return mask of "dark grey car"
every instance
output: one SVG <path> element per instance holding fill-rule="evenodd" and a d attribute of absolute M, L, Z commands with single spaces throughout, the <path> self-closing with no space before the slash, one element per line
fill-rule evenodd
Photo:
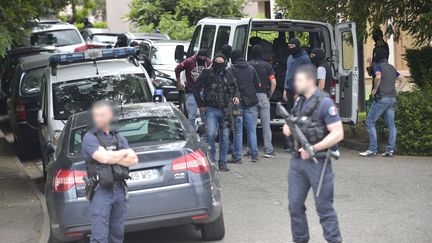
<path fill-rule="evenodd" d="M 116 124 L 116 129 L 127 138 L 132 148 L 137 152 L 140 163 L 129 170 L 131 179 L 127 181 L 129 189 L 129 198 L 125 228 L 126 232 L 186 224 L 194 224 L 200 227 L 203 240 L 219 240 L 223 238 L 225 233 L 220 194 L 220 184 L 218 171 L 215 162 L 210 159 L 208 147 L 192 129 L 183 114 L 173 105 L 169 103 L 147 103 L 123 106 L 120 110 L 119 120 Z M 57 240 L 64 241 L 72 241 L 81 239 L 90 232 L 89 202 L 85 198 L 85 186 L 83 178 L 86 174 L 86 166 L 81 150 L 81 140 L 88 128 L 88 115 L 84 112 L 72 115 L 67 121 L 54 156 L 57 160 L 50 162 L 48 169 L 48 176 L 45 188 L 45 194 L 50 218 L 51 236 Z"/>

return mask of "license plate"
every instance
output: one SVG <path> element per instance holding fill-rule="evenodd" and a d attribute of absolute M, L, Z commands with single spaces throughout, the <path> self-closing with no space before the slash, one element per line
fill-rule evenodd
<path fill-rule="evenodd" d="M 131 183 L 145 182 L 149 182 L 157 180 L 159 177 L 159 175 L 158 170 L 154 169 L 150 169 L 152 170 L 147 170 L 135 171 L 128 173 L 131 179 L 127 181 Z"/>

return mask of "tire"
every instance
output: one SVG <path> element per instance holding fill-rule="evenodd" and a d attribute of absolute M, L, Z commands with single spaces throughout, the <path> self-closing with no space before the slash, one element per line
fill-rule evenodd
<path fill-rule="evenodd" d="M 222 211 L 220 215 L 217 219 L 217 220 L 211 223 L 204 224 L 201 226 L 201 230 L 202 238 L 205 241 L 216 241 L 221 240 L 224 238 L 225 234 L 225 230 L 224 223 L 223 214 Z"/>

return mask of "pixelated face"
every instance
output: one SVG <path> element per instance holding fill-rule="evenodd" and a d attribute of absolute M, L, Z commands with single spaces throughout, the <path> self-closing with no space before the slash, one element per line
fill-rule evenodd
<path fill-rule="evenodd" d="M 113 112 L 112 108 L 108 105 L 104 105 L 102 106 L 94 107 L 92 110 L 92 115 L 94 124 L 97 128 L 104 129 L 108 129 L 110 125 L 113 118 Z"/>
<path fill-rule="evenodd" d="M 225 62 L 224 58 L 220 57 L 217 57 L 214 61 L 214 62 L 219 63 L 224 63 Z"/>
<path fill-rule="evenodd" d="M 298 73 L 295 75 L 294 86 L 295 90 L 297 94 L 301 95 L 305 94 L 307 90 L 308 90 L 312 87 L 314 83 L 313 80 L 304 73 Z"/>

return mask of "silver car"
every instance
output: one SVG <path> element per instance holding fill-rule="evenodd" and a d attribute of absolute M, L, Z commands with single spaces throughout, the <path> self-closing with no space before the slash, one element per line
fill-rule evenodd
<path fill-rule="evenodd" d="M 186 224 L 194 224 L 201 229 L 203 240 L 219 240 L 223 238 L 225 233 L 221 201 L 219 176 L 216 164 L 210 159 L 208 147 L 192 129 L 188 121 L 182 113 L 172 103 L 146 103 L 127 105 L 120 109 L 119 120 L 115 128 L 128 140 L 130 145 L 136 152 L 140 163 L 130 169 L 130 175 L 131 179 L 127 181 L 129 192 L 129 197 L 125 227 L 126 232 Z M 85 198 L 85 185 L 83 179 L 86 174 L 86 165 L 84 157 L 81 151 L 83 137 L 88 128 L 88 114 L 84 112 L 72 115 L 68 120 L 61 136 L 59 145 L 55 153 L 57 159 L 48 165 L 48 177 L 45 188 L 45 194 L 51 223 L 52 237 L 59 241 L 69 241 L 78 240 L 86 236 L 90 230 L 89 202 Z"/>

